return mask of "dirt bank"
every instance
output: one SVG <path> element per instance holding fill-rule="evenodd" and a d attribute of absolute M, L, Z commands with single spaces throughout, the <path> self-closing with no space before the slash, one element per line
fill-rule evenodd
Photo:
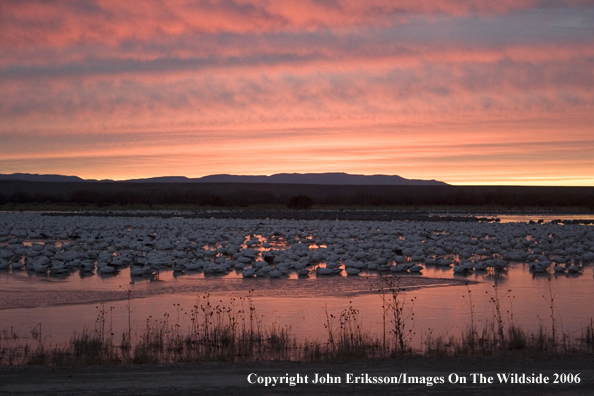
<path fill-rule="evenodd" d="M 110 395 L 163 395 L 167 394 L 190 395 L 247 395 L 306 394 L 327 395 L 343 393 L 382 395 L 388 394 L 449 395 L 471 394 L 476 395 L 528 394 L 549 395 L 591 395 L 594 388 L 594 357 L 575 356 L 564 358 L 527 358 L 523 359 L 489 358 L 476 359 L 464 358 L 431 359 L 425 358 L 401 359 L 330 363 L 265 362 L 249 363 L 210 363 L 186 365 L 128 366 L 109 366 L 74 368 L 59 368 L 26 366 L 10 367 L 0 367 L 0 395 Z M 519 384 L 501 384 L 497 374 L 513 373 L 530 378 L 547 378 L 552 382 L 556 379 L 567 381 L 568 374 L 574 375 L 579 374 L 579 383 Z M 431 386 L 424 384 L 362 384 L 346 383 L 348 374 L 353 374 L 352 381 L 357 377 L 376 378 L 388 376 L 402 378 L 403 373 L 407 374 L 408 381 L 433 382 Z M 308 384 L 266 386 L 259 384 L 250 384 L 247 377 L 254 373 L 249 379 L 256 382 L 258 378 L 294 376 L 308 377 Z M 338 377 L 342 383 L 324 384 L 312 384 L 316 374 L 322 377 Z M 472 383 L 471 373 L 483 374 L 484 378 L 493 377 L 493 383 Z M 467 383 L 449 384 L 451 373 L 467 379 Z"/>

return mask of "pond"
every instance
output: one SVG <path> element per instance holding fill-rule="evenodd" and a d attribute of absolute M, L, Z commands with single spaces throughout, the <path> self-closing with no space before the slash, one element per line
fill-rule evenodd
<path fill-rule="evenodd" d="M 60 344 L 68 341 L 73 333 L 103 327 L 120 335 L 129 325 L 137 336 L 150 323 L 175 325 L 183 329 L 191 326 L 192 311 L 209 304 L 244 320 L 250 306 L 261 325 L 287 328 L 301 340 L 327 340 L 329 326 L 336 332 L 340 325 L 340 314 L 354 307 L 357 323 L 365 331 L 379 335 L 394 326 L 382 307 L 381 290 L 388 293 L 391 285 L 403 303 L 404 329 L 412 345 L 420 346 L 429 337 L 461 335 L 472 322 L 478 330 L 500 320 L 534 332 L 542 327 L 577 338 L 590 323 L 594 306 L 593 270 L 594 228 L 588 225 L 528 224 L 524 222 L 474 223 L 389 222 L 195 219 L 144 217 L 45 217 L 38 213 L 1 213 L 0 259 L 9 264 L 0 273 L 0 329 L 26 336 L 32 332 L 47 343 Z M 397 265 L 421 265 L 421 272 L 395 271 Z M 130 275 L 137 266 L 151 268 L 145 275 Z M 248 268 L 258 269 L 257 276 L 243 277 Z M 114 272 L 100 274 L 101 266 L 114 267 Z M 322 267 L 334 270 L 332 275 L 321 275 Z M 535 270 L 535 263 L 545 263 L 545 270 Z M 296 272 L 301 266 L 310 273 L 304 276 Z M 355 275 L 345 275 L 348 268 L 360 271 Z M 84 261 L 91 262 L 92 270 L 85 268 Z M 454 270 L 464 264 L 469 270 Z M 574 273 L 566 270 L 572 266 L 578 268 Z M 279 276 L 270 276 L 277 269 Z"/>

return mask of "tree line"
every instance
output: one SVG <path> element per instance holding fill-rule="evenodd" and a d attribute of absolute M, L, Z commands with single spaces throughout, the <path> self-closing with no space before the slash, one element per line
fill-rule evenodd
<path fill-rule="evenodd" d="M 220 183 L 202 184 L 164 183 L 131 183 L 121 182 L 99 183 L 61 183 L 4 181 L 0 183 L 0 204 L 50 203 L 105 206 L 112 205 L 186 205 L 220 207 L 247 207 L 253 205 L 286 205 L 291 208 L 306 209 L 316 205 L 339 206 L 476 206 L 513 208 L 536 207 L 580 207 L 594 211 L 594 187 L 528 187 L 494 186 L 341 186 Z"/>

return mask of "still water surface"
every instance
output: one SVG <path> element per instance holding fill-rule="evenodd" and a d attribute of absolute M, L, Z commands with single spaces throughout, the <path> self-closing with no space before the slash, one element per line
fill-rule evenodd
<path fill-rule="evenodd" d="M 248 279 L 195 276 L 175 277 L 172 271 L 161 272 L 158 280 L 137 280 L 130 285 L 125 269 L 119 275 L 106 278 L 71 276 L 64 280 L 52 280 L 20 274 L 0 273 L 0 288 L 5 295 L 5 309 L 0 310 L 3 329 L 10 327 L 25 333 L 40 325 L 45 342 L 62 343 L 68 340 L 74 331 L 93 330 L 102 309 L 106 311 L 106 323 L 118 335 L 127 329 L 129 289 L 132 325 L 136 333 L 141 333 L 148 320 L 152 323 L 168 320 L 169 324 L 180 324 L 183 329 L 191 326 L 189 313 L 197 305 L 204 304 L 208 294 L 211 304 L 229 307 L 233 304 L 236 311 L 249 305 L 244 299 L 250 295 L 259 318 L 265 326 L 277 325 L 290 327 L 291 333 L 302 339 L 326 340 L 326 312 L 337 316 L 350 305 L 358 310 L 363 330 L 380 334 L 383 328 L 382 301 L 377 291 L 380 285 L 377 275 L 351 277 L 296 279 Z M 547 330 L 551 329 L 551 295 L 554 300 L 554 313 L 558 330 L 577 337 L 594 315 L 594 283 L 591 266 L 586 266 L 581 275 L 533 275 L 526 264 L 513 264 L 506 273 L 497 274 L 486 272 L 462 276 L 429 265 L 420 277 L 453 280 L 455 284 L 434 284 L 403 287 L 402 295 L 406 300 L 406 311 L 413 313 L 405 325 L 411 334 L 413 344 L 419 344 L 430 334 L 459 336 L 470 323 L 471 312 L 469 294 L 472 299 L 475 324 L 480 329 L 494 319 L 492 298 L 499 298 L 505 323 L 514 323 L 535 331 L 542 325 Z M 402 286 L 419 276 L 402 275 Z"/>

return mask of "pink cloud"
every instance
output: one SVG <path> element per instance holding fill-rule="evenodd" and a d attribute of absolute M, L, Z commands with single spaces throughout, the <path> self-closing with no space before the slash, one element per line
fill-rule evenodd
<path fill-rule="evenodd" d="M 0 38 L 3 47 L 37 47 L 44 46 L 57 47 L 100 44 L 111 46 L 116 46 L 127 40 L 153 41 L 195 33 L 256 33 L 307 30 L 311 31 L 322 28 L 340 28 L 365 25 L 382 26 L 405 22 L 416 16 L 465 16 L 472 15 L 487 16 L 534 8 L 549 4 L 544 0 L 504 0 L 496 1 L 485 0 L 475 1 L 452 0 L 430 1 L 408 0 L 395 2 L 386 0 L 360 1 L 356 0 L 336 1 L 303 0 L 285 1 L 246 0 L 208 1 L 170 0 L 166 2 L 155 0 L 143 1 L 142 5 L 114 0 L 102 0 L 94 2 L 83 2 L 64 0 L 51 2 L 8 0 L 0 3 L 0 22 L 3 27 Z M 558 1 L 555 6 L 560 7 L 588 5 L 588 1 Z"/>

